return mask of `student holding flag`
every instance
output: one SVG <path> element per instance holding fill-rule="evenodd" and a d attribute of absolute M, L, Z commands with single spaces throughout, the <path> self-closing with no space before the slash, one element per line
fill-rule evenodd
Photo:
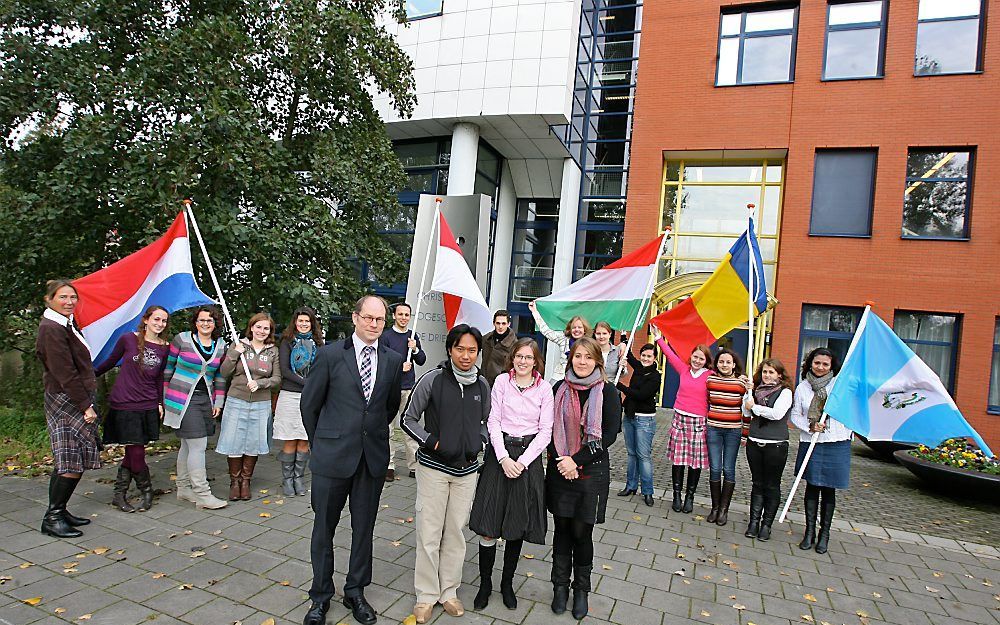
<path fill-rule="evenodd" d="M 801 372 L 802 383 L 796 387 L 790 418 L 795 427 L 800 430 L 800 442 L 795 471 L 800 470 L 814 433 L 819 433 L 812 455 L 806 467 L 803 478 L 807 483 L 805 494 L 805 534 L 799 546 L 803 551 L 813 548 L 820 554 L 827 552 L 836 499 L 836 490 L 849 488 L 852 431 L 836 420 L 829 417 L 823 420 L 829 390 L 840 370 L 840 362 L 834 353 L 825 347 L 816 347 L 805 357 Z M 817 535 L 816 524 L 817 511 L 819 511 L 819 530 Z"/>
<path fill-rule="evenodd" d="M 558 348 L 560 355 L 560 359 L 553 373 L 553 382 L 563 379 L 568 363 L 568 355 L 576 341 L 591 334 L 591 326 L 584 317 L 577 315 L 571 318 L 562 332 L 552 329 L 538 312 L 536 304 L 533 300 L 527 304 L 540 331 L 547 340 L 553 342 Z"/>
<path fill-rule="evenodd" d="M 146 511 L 153 504 L 153 489 L 148 466 L 145 459 L 145 444 L 159 439 L 159 424 L 162 417 L 163 375 L 169 352 L 169 346 L 165 338 L 169 315 L 164 307 L 153 305 L 146 309 L 135 332 L 130 332 L 120 337 L 109 357 L 96 369 L 95 374 L 101 376 L 120 364 L 120 371 L 109 396 L 110 411 L 104 422 L 103 442 L 125 445 L 125 451 L 114 486 L 113 506 L 124 512 Z M 127 491 L 133 478 L 143 496 L 137 509 L 127 500 Z"/>

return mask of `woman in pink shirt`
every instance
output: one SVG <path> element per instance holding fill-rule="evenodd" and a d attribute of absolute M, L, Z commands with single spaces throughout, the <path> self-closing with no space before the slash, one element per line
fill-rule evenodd
<path fill-rule="evenodd" d="M 471 512 L 469 527 L 480 536 L 479 558 L 480 588 L 473 605 L 478 611 L 487 607 L 492 588 L 492 573 L 496 555 L 496 539 L 505 539 L 504 563 L 500 587 L 504 605 L 510 610 L 518 606 L 513 589 L 513 578 L 524 540 L 544 545 L 547 527 L 544 494 L 544 479 L 541 456 L 551 440 L 553 424 L 553 390 L 543 378 L 544 364 L 538 344 L 530 338 L 521 338 L 514 344 L 507 365 L 508 373 L 497 376 L 492 391 L 490 415 L 487 422 L 490 439 Z"/>
<path fill-rule="evenodd" d="M 674 414 L 667 453 L 672 466 L 673 503 L 672 508 L 675 512 L 692 513 L 694 496 L 702 469 L 708 466 L 708 452 L 706 440 L 706 417 L 708 410 L 707 380 L 712 371 L 705 366 L 713 359 L 708 347 L 699 343 L 685 362 L 662 338 L 657 338 L 657 343 L 665 355 L 669 364 L 677 373 L 680 380 L 674 404 Z M 689 468 L 686 493 L 682 501 L 685 466 Z"/>

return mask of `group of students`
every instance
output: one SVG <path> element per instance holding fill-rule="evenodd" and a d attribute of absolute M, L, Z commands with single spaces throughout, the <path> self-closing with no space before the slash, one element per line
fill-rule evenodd
<path fill-rule="evenodd" d="M 543 335 L 556 345 L 560 360 L 553 381 L 545 381 L 543 355 L 533 338 L 515 338 L 507 311 L 496 312 L 493 333 L 458 324 L 446 335 L 447 360 L 417 379 L 412 368 L 427 358 L 407 326 L 411 307 L 403 302 L 393 310 L 394 326 L 377 334 L 378 342 L 402 355 L 402 397 L 395 421 L 407 438 L 408 467 L 417 481 L 416 512 L 415 618 L 418 623 L 428 622 L 437 603 L 455 617 L 465 611 L 457 596 L 467 546 L 462 531 L 467 524 L 479 537 L 480 588 L 475 598 L 476 610 L 488 606 L 499 539 L 504 543 L 500 591 L 505 607 L 518 606 L 512 583 L 524 542 L 545 543 L 548 512 L 553 516 L 552 611 L 565 613 L 573 587 L 572 616 L 586 617 L 594 557 L 593 526 L 604 522 L 610 484 L 608 449 L 623 431 L 628 451 L 627 483 L 620 496 L 634 495 L 640 487 L 646 505 L 653 505 L 651 446 L 656 427 L 655 398 L 661 384 L 655 344 L 643 344 L 636 356 L 611 342 L 612 328 L 602 321 L 592 332 L 586 320 L 575 316 L 562 332 L 552 330 L 530 305 Z M 144 445 L 158 438 L 160 418 L 182 440 L 177 459 L 176 495 L 206 509 L 227 506 L 210 491 L 205 466 L 207 442 L 222 415 L 216 451 L 228 457 L 231 501 L 247 500 L 257 458 L 269 452 L 270 438 L 281 441 L 282 492 L 287 496 L 306 494 L 304 472 L 311 448 L 299 402 L 323 340 L 322 327 L 311 308 L 297 308 L 279 340 L 271 317 L 262 312 L 251 317 L 243 339 L 228 347 L 222 339 L 222 317 L 214 305 L 195 309 L 190 328 L 167 341 L 168 311 L 155 305 L 145 311 L 135 332 L 123 334 L 105 364 L 94 370 L 86 341 L 72 319 L 78 296 L 69 280 L 49 281 L 36 349 L 44 368 L 45 406 L 55 465 L 42 532 L 59 537 L 77 537 L 88 520 L 68 513 L 67 503 L 84 470 L 99 468 L 101 441 L 126 445 L 115 483 L 113 505 L 123 511 L 149 510 L 154 499 Z M 709 465 L 712 505 L 707 521 L 725 526 L 735 486 L 735 464 L 744 428 L 753 483 L 747 535 L 767 541 L 780 500 L 781 475 L 787 458 L 789 420 L 808 438 L 818 431 L 820 439 L 806 473 L 806 534 L 800 548 L 826 552 L 837 490 L 848 486 L 851 432 L 835 421 L 821 422 L 827 387 L 840 368 L 836 356 L 823 347 L 808 353 L 796 391 L 783 364 L 775 358 L 763 361 L 749 380 L 736 353 L 723 348 L 714 356 L 701 344 L 685 360 L 659 337 L 656 343 L 680 378 L 667 455 L 673 470 L 673 511 L 690 513 L 701 469 Z M 100 437 L 95 403 L 96 379 L 118 364 L 120 371 L 109 396 L 110 410 Z M 623 355 L 632 372 L 628 385 L 617 381 Z M 136 506 L 126 496 L 132 479 L 142 495 Z M 280 388 L 272 421 L 272 394 Z M 799 464 L 807 446 L 800 445 Z"/>

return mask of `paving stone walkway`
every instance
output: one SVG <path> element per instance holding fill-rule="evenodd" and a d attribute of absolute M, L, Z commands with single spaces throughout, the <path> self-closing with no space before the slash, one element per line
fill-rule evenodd
<path fill-rule="evenodd" d="M 656 507 L 612 496 L 607 521 L 595 531 L 597 553 L 589 624 L 680 625 L 695 623 L 777 625 L 792 624 L 1000 625 L 1000 556 L 995 543 L 963 542 L 968 536 L 956 530 L 945 538 L 910 532 L 840 518 L 828 553 L 822 556 L 796 548 L 801 528 L 797 514 L 766 543 L 742 537 L 745 515 L 736 511 L 727 527 L 710 526 L 700 517 L 707 512 L 701 499 L 693 515 L 674 514 L 658 499 Z M 94 520 L 80 539 L 58 540 L 44 536 L 37 530 L 46 497 L 46 479 L 0 478 L 0 625 L 133 625 L 143 623 L 158 625 L 251 625 L 300 623 L 308 604 L 306 593 L 312 577 L 308 559 L 312 515 L 306 497 L 282 498 L 278 490 L 279 468 L 273 459 L 260 460 L 252 502 L 236 502 L 219 511 L 201 511 L 165 493 L 147 513 L 124 514 L 110 508 L 112 467 L 87 473 L 70 508 Z M 404 476 L 384 489 L 375 542 L 374 584 L 365 593 L 379 613 L 379 623 L 400 623 L 410 612 L 413 604 L 414 524 L 415 481 Z M 436 609 L 435 623 L 555 625 L 574 622 L 568 614 L 557 617 L 550 612 L 550 546 L 526 546 L 515 583 L 520 604 L 515 611 L 505 609 L 496 593 L 488 609 L 453 620 Z M 460 597 L 470 609 L 478 579 L 475 543 L 471 535 Z M 337 539 L 335 583 L 342 586 L 350 538 L 349 519 L 343 518 Z M 169 490 L 174 454 L 150 459 L 156 488 Z M 225 459 L 210 451 L 209 466 L 217 495 L 224 492 Z M 328 623 L 355 623 L 346 609 L 335 602 Z"/>

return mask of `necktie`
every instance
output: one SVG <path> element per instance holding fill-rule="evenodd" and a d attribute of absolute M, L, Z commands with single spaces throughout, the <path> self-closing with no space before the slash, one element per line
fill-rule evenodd
<path fill-rule="evenodd" d="M 373 386 L 372 369 L 372 355 L 374 351 L 374 347 L 370 346 L 365 346 L 362 350 L 362 359 L 360 369 L 360 375 L 364 394 L 366 402 L 370 401 Z"/>

